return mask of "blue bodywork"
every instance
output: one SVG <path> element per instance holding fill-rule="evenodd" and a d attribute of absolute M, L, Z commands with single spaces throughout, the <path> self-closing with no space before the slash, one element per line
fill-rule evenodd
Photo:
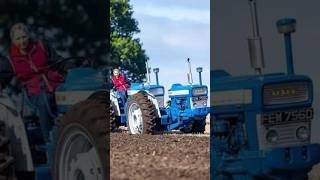
<path fill-rule="evenodd" d="M 313 89 L 312 80 L 307 76 L 294 74 L 290 32 L 295 32 L 295 20 L 291 19 L 281 19 L 277 24 L 279 33 L 284 33 L 285 46 L 287 55 L 287 74 L 280 73 L 276 74 L 265 74 L 242 76 L 235 77 L 223 70 L 215 70 L 211 71 L 211 117 L 212 117 L 210 142 L 211 146 L 211 180 L 228 179 L 243 180 L 264 179 L 286 180 L 297 179 L 307 179 L 308 173 L 316 163 L 320 161 L 320 144 L 312 144 L 310 140 L 311 122 L 313 118 Z"/>
<path fill-rule="evenodd" d="M 24 105 L 31 109 L 32 109 L 33 113 L 31 117 L 29 115 L 27 119 L 24 118 L 27 134 L 29 141 L 30 147 L 35 169 L 34 174 L 35 180 L 48 180 L 52 179 L 51 171 L 52 172 L 54 152 L 53 153 L 57 128 L 54 124 L 50 133 L 50 143 L 45 143 L 42 136 L 41 129 L 39 123 L 35 123 L 33 119 L 37 119 L 37 115 L 36 110 L 31 104 L 28 99 L 27 96 L 23 96 Z M 107 87 L 106 79 L 104 78 L 103 71 L 92 69 L 94 68 L 78 68 L 69 70 L 67 76 L 65 80 L 56 90 L 56 94 L 62 95 L 65 93 L 77 94 L 76 93 L 85 91 L 87 95 L 93 94 L 97 92 L 106 91 Z M 57 100 L 58 112 L 61 116 L 73 105 L 78 102 L 84 100 L 89 97 L 81 97 L 85 99 L 78 99 L 77 102 L 73 101 L 73 104 L 61 105 L 59 104 L 69 97 L 64 97 L 66 98 Z M 55 122 L 58 120 L 56 118 Z"/>
<path fill-rule="evenodd" d="M 151 94 L 154 95 L 156 97 L 164 97 L 164 87 L 160 85 L 154 85 L 139 83 L 131 83 L 131 85 L 128 91 L 137 91 L 135 92 L 142 91 L 149 91 L 149 92 L 156 89 L 160 89 L 163 91 L 160 93 L 155 93 Z M 127 102 L 122 102 L 121 99 L 123 98 L 119 97 L 122 95 L 119 95 L 118 99 L 119 103 L 119 105 L 121 113 L 120 120 L 121 124 L 126 126 L 126 110 Z M 119 126 L 118 124 L 117 126 Z"/>
<path fill-rule="evenodd" d="M 128 92 L 148 91 L 151 94 L 157 99 L 159 106 L 160 115 L 158 123 L 160 123 L 160 130 L 163 131 L 180 130 L 186 128 L 190 126 L 196 121 L 205 121 L 206 116 L 209 112 L 209 108 L 207 106 L 207 100 L 208 90 L 207 86 L 201 85 L 189 85 L 173 84 L 169 90 L 169 95 L 170 100 L 167 106 L 165 107 L 163 102 L 164 98 L 164 87 L 160 85 L 153 85 L 137 83 L 132 83 L 130 89 L 129 87 Z M 127 103 L 119 103 L 121 114 L 119 118 L 122 125 L 126 125 L 126 108 Z M 203 96 L 205 103 L 200 108 L 192 106 L 192 98 L 202 98 Z M 192 93 L 194 89 L 203 89 L 204 92 L 196 94 Z M 184 93 L 176 94 L 170 94 L 171 93 L 175 93 L 180 91 Z M 118 101 L 121 102 L 121 98 L 119 96 Z"/>
<path fill-rule="evenodd" d="M 235 179 L 251 179 L 256 178 L 289 179 L 295 177 L 305 178 L 307 173 L 309 172 L 314 164 L 320 161 L 320 145 L 307 143 L 302 145 L 270 149 L 262 149 L 259 146 L 259 129 L 257 129 L 257 115 L 270 112 L 288 111 L 292 109 L 298 109 L 311 108 L 313 99 L 312 82 L 310 78 L 306 76 L 298 75 L 287 76 L 286 74 L 269 74 L 258 76 L 248 76 L 234 77 L 223 71 L 211 71 L 211 84 L 212 94 L 225 91 L 246 89 L 252 91 L 252 102 L 245 104 L 238 103 L 227 105 L 217 105 L 213 104 L 211 108 L 212 119 L 211 148 L 211 171 L 213 175 L 212 179 L 221 179 L 229 176 Z M 307 82 L 309 98 L 306 101 L 294 103 L 273 105 L 264 105 L 263 98 L 263 86 L 271 84 L 289 83 L 287 82 Z M 229 134 L 229 138 L 221 139 L 223 133 Z M 230 132 L 230 124 L 233 124 L 234 131 Z"/>
<path fill-rule="evenodd" d="M 73 69 L 69 70 L 68 75 L 65 80 L 64 83 L 60 84 L 58 88 L 56 90 L 56 94 L 65 92 L 74 93 L 85 91 L 90 91 L 94 92 L 101 91 L 105 91 L 107 85 L 103 74 L 102 71 L 98 71 L 92 68 L 76 68 L 78 69 Z M 70 107 L 74 104 L 72 103 L 68 105 L 59 105 L 58 103 L 58 109 L 59 113 L 65 113 L 68 109 Z"/>
<path fill-rule="evenodd" d="M 166 130 L 178 129 L 182 129 L 192 125 L 196 121 L 204 121 L 209 111 L 207 107 L 207 101 L 208 90 L 207 86 L 201 85 L 189 85 L 173 84 L 169 90 L 168 89 L 168 93 L 170 100 L 170 106 L 165 109 L 165 115 L 161 119 L 161 125 L 167 125 Z M 192 98 L 202 98 L 203 96 L 205 99 L 205 104 L 202 104 L 198 107 L 194 107 L 193 104 Z M 195 93 L 192 91 L 196 89 L 202 89 L 204 92 Z"/>

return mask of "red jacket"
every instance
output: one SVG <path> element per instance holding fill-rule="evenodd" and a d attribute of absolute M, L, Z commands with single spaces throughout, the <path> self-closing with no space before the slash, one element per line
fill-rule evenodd
<path fill-rule="evenodd" d="M 46 87 L 45 91 L 52 93 L 63 79 L 63 76 L 58 73 L 58 72 L 50 70 L 46 70 L 42 69 L 49 66 L 47 53 L 41 41 L 32 42 L 32 40 L 28 46 L 28 54 L 26 55 L 21 54 L 18 48 L 12 45 L 9 50 L 10 61 L 13 67 L 15 73 L 18 80 L 22 81 L 26 88 L 29 96 L 39 94 L 42 90 L 40 85 L 44 83 Z"/>
<path fill-rule="evenodd" d="M 126 82 L 125 79 L 124 75 L 121 74 L 119 77 L 120 78 L 116 78 L 114 75 L 112 79 L 113 81 L 114 86 L 118 89 L 119 92 L 125 91 L 130 87 L 129 83 Z"/>

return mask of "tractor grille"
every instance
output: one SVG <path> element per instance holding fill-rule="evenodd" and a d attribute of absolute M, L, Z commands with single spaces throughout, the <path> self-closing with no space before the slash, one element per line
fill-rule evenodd
<path fill-rule="evenodd" d="M 297 131 L 300 127 L 304 127 L 308 128 L 309 132 L 311 129 L 311 122 L 310 120 L 291 123 L 273 125 L 271 126 L 265 126 L 262 121 L 261 118 L 257 118 L 257 131 L 259 138 L 259 143 L 260 149 L 266 149 L 282 147 L 288 147 L 296 145 L 302 145 L 310 142 L 310 136 L 308 139 L 304 140 L 300 140 L 297 136 Z M 268 134 L 269 131 L 273 131 L 277 132 L 278 136 L 277 141 L 275 142 L 269 142 L 267 138 Z"/>
<path fill-rule="evenodd" d="M 300 102 L 307 101 L 309 97 L 308 84 L 308 82 L 291 82 L 289 83 L 275 84 L 269 85 L 265 85 L 264 88 L 264 94 L 263 92 L 264 98 L 264 105 L 273 105 L 291 103 L 295 103 Z"/>
<path fill-rule="evenodd" d="M 192 97 L 192 103 L 191 101 L 192 105 L 192 108 L 203 108 L 207 107 L 207 101 L 208 97 L 206 96 L 195 96 L 197 97 Z"/>
<path fill-rule="evenodd" d="M 266 128 L 263 134 L 264 136 L 264 144 L 266 148 L 267 148 L 286 147 L 294 145 L 299 145 L 304 144 L 309 141 L 301 141 L 297 138 L 296 133 L 297 129 L 302 126 L 306 126 L 310 128 L 310 123 L 305 122 L 303 123 L 299 123 L 284 125 L 280 125 L 272 127 L 272 129 L 277 131 L 279 135 L 279 138 L 277 142 L 275 143 L 271 143 L 267 142 L 266 138 L 268 130 Z"/>

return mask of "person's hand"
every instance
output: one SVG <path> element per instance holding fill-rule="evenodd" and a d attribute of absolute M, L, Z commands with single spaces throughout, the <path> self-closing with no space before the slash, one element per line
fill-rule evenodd
<path fill-rule="evenodd" d="M 117 91 L 117 89 L 114 85 L 112 88 L 113 91 Z"/>
<path fill-rule="evenodd" d="M 7 86 L 10 90 L 12 93 L 17 94 L 21 92 L 21 90 L 25 88 L 24 84 L 15 77 L 14 77 L 9 81 L 11 82 L 8 82 Z"/>

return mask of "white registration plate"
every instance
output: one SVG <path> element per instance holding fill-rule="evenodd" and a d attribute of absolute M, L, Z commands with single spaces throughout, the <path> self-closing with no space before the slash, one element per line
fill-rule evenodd
<path fill-rule="evenodd" d="M 313 108 L 307 108 L 303 109 L 298 109 L 287 111 L 270 112 L 262 114 L 262 121 L 263 125 L 269 126 L 270 125 L 274 125 L 290 123 L 297 122 L 311 121 L 313 119 L 314 113 Z"/>

